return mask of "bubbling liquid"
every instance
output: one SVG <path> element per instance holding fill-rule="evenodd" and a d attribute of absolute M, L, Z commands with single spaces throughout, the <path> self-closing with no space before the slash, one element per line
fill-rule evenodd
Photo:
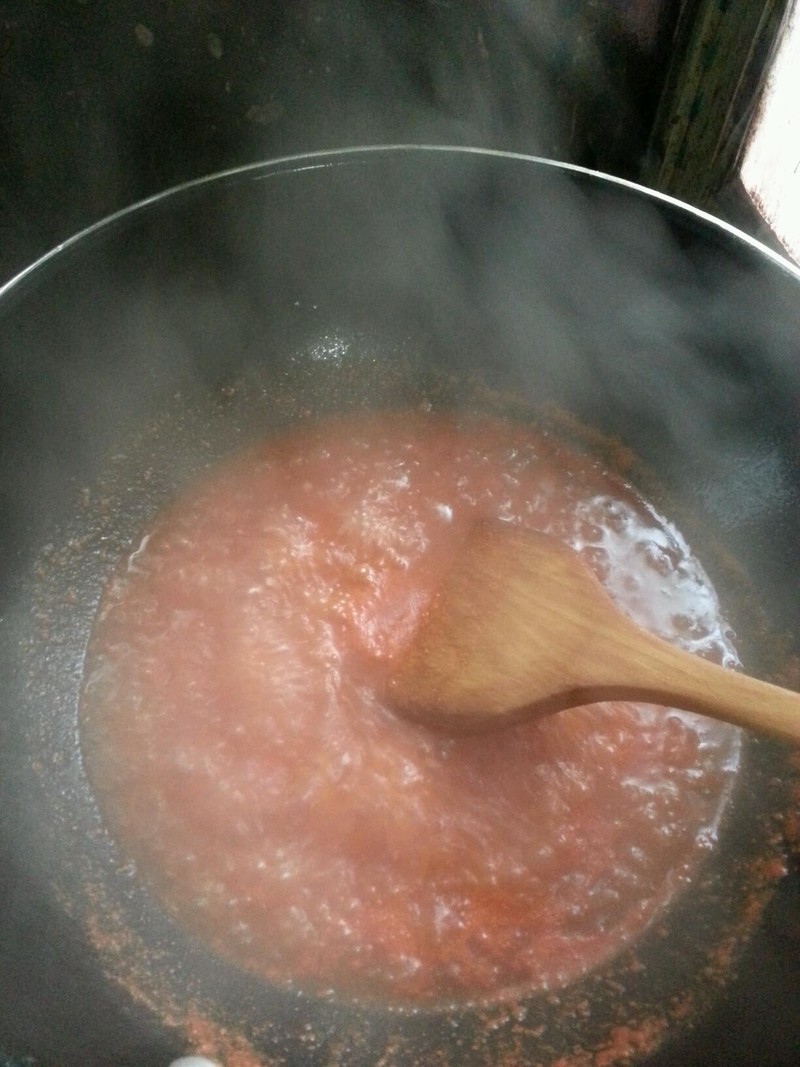
<path fill-rule="evenodd" d="M 220 468 L 165 511 L 111 578 L 100 603 L 86 660 L 81 709 L 83 759 L 102 811 L 122 850 L 177 920 L 226 958 L 274 983 L 398 1004 L 435 1004 L 557 988 L 584 974 L 634 940 L 687 882 L 712 844 L 738 768 L 739 733 L 731 727 L 674 710 L 618 702 L 577 709 L 480 738 L 438 735 L 395 717 L 381 699 L 393 658 L 404 646 L 458 546 L 476 519 L 496 518 L 560 538 L 584 555 L 621 609 L 674 644 L 734 667 L 736 654 L 709 580 L 677 530 L 617 477 L 543 433 L 498 420 L 414 414 L 350 415 L 267 441 Z"/>

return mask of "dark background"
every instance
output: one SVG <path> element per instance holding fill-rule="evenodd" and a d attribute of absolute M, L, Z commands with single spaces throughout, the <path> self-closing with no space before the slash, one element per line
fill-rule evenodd
<path fill-rule="evenodd" d="M 0 279 L 4 279 L 75 231 L 138 199 L 185 180 L 249 161 L 316 149 L 391 142 L 468 144 L 551 156 L 636 178 L 664 79 L 681 0 L 192 0 L 1 0 L 0 5 Z"/>

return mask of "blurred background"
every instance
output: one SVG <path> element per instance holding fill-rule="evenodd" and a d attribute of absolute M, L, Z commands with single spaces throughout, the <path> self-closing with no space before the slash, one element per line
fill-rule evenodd
<path fill-rule="evenodd" d="M 191 0 L 1 0 L 0 5 L 0 278 L 5 279 L 64 238 L 121 207 L 186 179 L 275 155 L 380 142 L 467 144 L 550 156 L 640 181 L 721 213 L 756 232 L 761 224 L 738 180 L 742 154 L 791 0 Z"/>

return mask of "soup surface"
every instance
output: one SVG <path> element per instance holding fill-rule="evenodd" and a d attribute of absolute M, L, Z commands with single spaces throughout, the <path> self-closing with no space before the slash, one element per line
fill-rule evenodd
<path fill-rule="evenodd" d="M 491 517 L 556 535 L 584 555 L 620 606 L 645 626 L 685 648 L 732 666 L 737 659 L 708 578 L 677 531 L 617 477 L 543 433 L 498 420 L 415 414 L 349 415 L 268 440 L 210 474 L 165 512 L 112 577 L 101 599 L 86 660 L 81 713 L 85 765 L 107 823 L 136 868 L 178 920 L 225 957 L 273 982 L 396 1003 L 430 1004 L 557 987 L 582 975 L 636 937 L 688 879 L 713 842 L 738 766 L 739 734 L 732 728 L 677 711 L 618 703 L 578 709 L 491 735 L 453 738 L 398 720 L 381 700 L 387 674 L 472 522 Z"/>

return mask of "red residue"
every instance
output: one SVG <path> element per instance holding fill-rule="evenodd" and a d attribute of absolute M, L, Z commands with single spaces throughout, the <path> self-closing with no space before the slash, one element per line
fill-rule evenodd
<path fill-rule="evenodd" d="M 632 1058 L 648 1051 L 659 1041 L 667 1023 L 663 1018 L 652 1018 L 635 1027 L 622 1026 L 612 1029 L 608 1044 L 595 1053 L 591 1062 L 593 1067 L 611 1067 L 629 1062 Z"/>
<path fill-rule="evenodd" d="M 213 1058 L 227 1067 L 278 1067 L 278 1061 L 266 1059 L 255 1051 L 240 1035 L 230 1033 L 226 1028 L 215 1025 L 201 1015 L 197 1014 L 188 1016 L 183 1025 L 188 1047 L 192 1054 Z"/>

